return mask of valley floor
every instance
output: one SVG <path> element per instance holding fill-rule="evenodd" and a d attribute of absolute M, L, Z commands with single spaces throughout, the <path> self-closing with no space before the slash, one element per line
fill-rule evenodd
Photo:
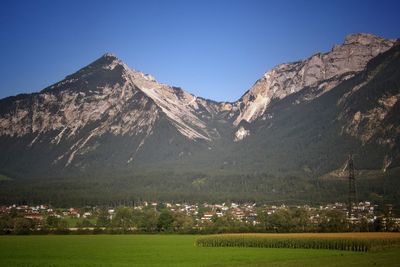
<path fill-rule="evenodd" d="M 33 266 L 43 267 L 84 266 L 216 266 L 326 266 L 400 266 L 400 248 L 395 248 L 374 252 L 357 252 L 326 250 L 298 249 L 234 248 L 208 248 L 195 246 L 195 241 L 198 236 L 192 235 L 72 235 L 65 236 L 52 235 L 45 236 L 0 236 L 0 266 Z"/>

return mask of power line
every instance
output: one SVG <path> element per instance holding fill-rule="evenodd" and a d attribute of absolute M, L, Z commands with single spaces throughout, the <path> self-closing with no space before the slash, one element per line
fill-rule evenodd
<path fill-rule="evenodd" d="M 349 219 L 351 217 L 352 207 L 353 203 L 357 203 L 357 195 L 355 179 L 355 173 L 354 168 L 353 155 L 351 154 L 350 153 L 349 158 L 347 163 L 348 173 L 349 186 L 348 197 L 348 215 Z"/>

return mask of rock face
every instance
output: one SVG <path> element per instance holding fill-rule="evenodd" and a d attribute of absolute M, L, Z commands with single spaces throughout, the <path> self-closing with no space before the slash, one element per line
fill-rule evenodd
<path fill-rule="evenodd" d="M 345 79 L 346 75 L 332 78 L 331 82 L 335 81 L 339 84 L 327 91 L 320 90 L 320 84 L 307 87 L 280 100 L 275 101 L 268 106 L 266 113 L 250 123 L 240 123 L 252 131 L 249 137 L 241 141 L 244 147 L 253 154 L 253 158 L 265 158 L 260 167 L 271 170 L 276 167 L 276 174 L 284 169 L 303 170 L 326 173 L 339 167 L 337 163 L 345 161 L 345 156 L 349 153 L 357 154 L 357 168 L 386 170 L 400 165 L 400 116 L 400 104 L 399 100 L 400 92 L 400 45 L 397 41 L 390 49 L 370 60 L 362 70 Z"/>
<path fill-rule="evenodd" d="M 242 125 L 236 132 L 235 135 L 234 141 L 236 142 L 241 140 L 248 136 L 250 133 L 250 131 L 245 129 Z"/>
<path fill-rule="evenodd" d="M 330 52 L 322 54 L 318 53 L 305 60 L 292 63 L 284 64 L 279 65 L 264 74 L 243 97 L 236 102 L 234 112 L 237 110 L 238 114 L 233 123 L 237 125 L 243 120 L 251 122 L 263 115 L 271 101 L 275 99 L 282 99 L 287 96 L 308 87 L 319 85 L 321 91 L 318 95 L 330 90 L 342 81 L 351 77 L 356 73 L 360 71 L 366 66 L 367 62 L 379 54 L 387 50 L 393 46 L 394 40 L 387 40 L 368 34 L 354 34 L 346 37 L 344 44 L 335 46 Z"/>
<path fill-rule="evenodd" d="M 16 100 L 10 108 L 0 119 L 0 135 L 20 136 L 30 133 L 40 134 L 53 130 L 61 130 L 60 134 L 55 142 L 59 142 L 63 136 L 72 135 L 89 123 L 104 120 L 102 128 L 93 132 L 94 135 L 110 132 L 114 134 L 133 135 L 138 131 L 150 133 L 152 126 L 162 111 L 182 134 L 191 139 L 210 139 L 210 134 L 206 128 L 206 124 L 195 114 L 201 107 L 210 112 L 216 112 L 215 107 L 178 88 L 171 87 L 157 82 L 153 77 L 131 69 L 113 55 L 105 54 L 102 58 L 60 82 L 45 89 L 41 93 L 33 95 L 29 100 L 25 98 Z M 27 108 L 28 104 L 31 109 L 31 113 Z"/>
<path fill-rule="evenodd" d="M 341 108 L 338 118 L 345 122 L 342 128 L 342 133 L 346 133 L 359 139 L 364 145 L 372 140 L 391 149 L 399 145 L 400 127 L 399 123 L 400 97 L 400 93 L 398 81 L 400 78 L 400 71 L 396 62 L 400 61 L 400 54 L 397 43 L 397 46 L 393 48 L 393 52 L 387 56 L 388 60 L 381 62 L 377 59 L 371 60 L 362 80 L 355 85 L 338 100 L 338 104 Z M 380 77 L 385 68 L 385 78 Z M 385 81 L 385 83 L 380 84 L 376 81 Z"/>

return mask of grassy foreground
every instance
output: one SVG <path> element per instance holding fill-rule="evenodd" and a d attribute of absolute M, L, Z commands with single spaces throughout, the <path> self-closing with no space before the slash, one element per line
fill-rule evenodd
<path fill-rule="evenodd" d="M 195 246 L 195 241 L 200 236 L 179 235 L 73 235 L 65 236 L 49 235 L 47 236 L 0 236 L 0 266 L 39 266 L 43 267 L 70 266 L 216 266 L 343 266 L 400 266 L 400 248 L 393 248 L 376 252 L 355 252 L 330 250 L 296 249 L 250 248 L 228 248 L 224 247 L 214 248 Z"/>

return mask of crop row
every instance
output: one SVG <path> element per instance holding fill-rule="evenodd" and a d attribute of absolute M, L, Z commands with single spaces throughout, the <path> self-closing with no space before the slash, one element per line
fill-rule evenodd
<path fill-rule="evenodd" d="M 197 246 L 206 247 L 246 247 L 269 248 L 294 248 L 317 249 L 345 250 L 352 251 L 358 251 L 362 252 L 366 251 L 375 250 L 391 246 L 400 244 L 400 239 L 363 239 L 341 238 L 271 238 L 259 236 L 243 235 L 212 235 L 199 238 L 195 241 Z"/>

